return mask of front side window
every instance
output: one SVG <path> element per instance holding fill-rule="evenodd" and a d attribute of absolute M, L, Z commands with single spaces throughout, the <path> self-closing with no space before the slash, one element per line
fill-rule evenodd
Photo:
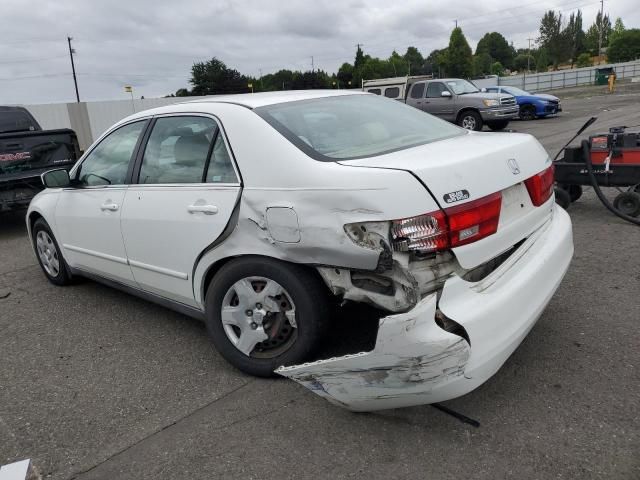
<path fill-rule="evenodd" d="M 441 97 L 442 92 L 446 90 L 447 90 L 443 83 L 439 82 L 433 82 L 428 84 L 427 93 L 427 97 L 430 98 L 434 98 Z"/>
<path fill-rule="evenodd" d="M 177 116 L 160 118 L 156 121 L 146 146 L 139 176 L 139 184 L 203 183 L 204 173 L 209 156 L 210 147 L 218 130 L 215 120 L 204 117 Z"/>
<path fill-rule="evenodd" d="M 361 158 L 379 155 L 459 135 L 466 134 L 463 130 L 449 123 L 399 102 L 371 95 L 341 95 L 310 100 L 296 101 L 258 107 L 253 110 L 301 150 L 316 160 L 330 161 Z"/>
<path fill-rule="evenodd" d="M 129 164 L 139 137 L 146 124 L 146 120 L 128 124 L 119 128 L 104 138 L 89 154 L 80 166 L 76 178 L 83 186 L 95 186 L 120 185 L 125 183 Z"/>

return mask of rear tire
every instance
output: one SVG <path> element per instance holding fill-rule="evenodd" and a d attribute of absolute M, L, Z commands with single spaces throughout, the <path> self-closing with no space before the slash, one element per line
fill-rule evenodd
<path fill-rule="evenodd" d="M 509 122 L 508 120 L 502 120 L 500 121 L 496 121 L 488 123 L 487 124 L 489 128 L 493 131 L 499 131 L 503 130 L 508 126 Z"/>
<path fill-rule="evenodd" d="M 63 286 L 71 284 L 73 280 L 70 270 L 63 257 L 57 242 L 48 224 L 43 218 L 39 218 L 34 223 L 32 229 L 33 246 L 39 263 L 45 275 L 50 282 L 59 286 Z"/>
<path fill-rule="evenodd" d="M 258 256 L 248 256 L 233 260 L 223 266 L 212 280 L 207 290 L 206 301 L 206 325 L 214 346 L 227 361 L 240 370 L 251 375 L 262 377 L 275 376 L 274 370 L 279 367 L 302 363 L 308 360 L 319 345 L 325 330 L 324 326 L 329 316 L 330 303 L 327 289 L 321 280 L 304 267 Z"/>
<path fill-rule="evenodd" d="M 583 192 L 582 186 L 578 185 L 570 185 L 566 188 L 570 196 L 570 199 L 572 203 L 578 200 L 582 196 Z"/>
<path fill-rule="evenodd" d="M 483 121 L 481 115 L 477 112 L 472 110 L 468 110 L 461 113 L 458 118 L 457 124 L 464 129 L 476 131 L 481 131 L 483 127 Z"/>
<path fill-rule="evenodd" d="M 635 192 L 631 192 L 627 191 L 619 194 L 614 200 L 613 204 L 615 208 L 624 214 L 632 217 L 636 217 L 640 215 L 640 194 Z"/>
<path fill-rule="evenodd" d="M 520 107 L 519 112 L 519 116 L 521 120 L 534 120 L 536 117 L 536 111 L 534 107 L 530 105 L 524 105 Z"/>
<path fill-rule="evenodd" d="M 554 189 L 555 195 L 555 202 L 564 209 L 568 209 L 571 203 L 571 198 L 569 192 L 562 188 L 557 187 Z"/>

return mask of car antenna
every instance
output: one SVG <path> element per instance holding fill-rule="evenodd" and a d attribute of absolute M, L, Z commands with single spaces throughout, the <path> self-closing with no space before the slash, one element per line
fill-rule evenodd
<path fill-rule="evenodd" d="M 464 423 L 471 425 L 476 428 L 480 428 L 480 424 L 478 421 L 466 416 L 466 415 L 462 414 L 442 405 L 439 403 L 435 403 L 430 405 L 431 406 L 449 415 L 450 415 Z"/>
<path fill-rule="evenodd" d="M 557 159 L 560 155 L 566 148 L 569 144 L 573 142 L 581 133 L 594 123 L 597 119 L 597 117 L 591 117 L 585 123 L 569 141 L 560 149 L 552 161 L 556 161 Z"/>

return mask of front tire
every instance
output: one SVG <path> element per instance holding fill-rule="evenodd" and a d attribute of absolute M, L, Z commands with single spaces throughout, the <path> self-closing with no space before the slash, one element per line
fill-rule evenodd
<path fill-rule="evenodd" d="M 72 283 L 72 276 L 68 267 L 62 255 L 57 242 L 48 224 L 43 218 L 39 218 L 34 223 L 32 229 L 32 235 L 34 247 L 38 261 L 45 275 L 50 282 L 59 286 L 64 286 Z"/>
<path fill-rule="evenodd" d="M 508 126 L 509 122 L 508 120 L 500 120 L 502 121 L 497 121 L 491 122 L 487 124 L 489 128 L 493 131 L 499 131 L 503 130 Z"/>
<path fill-rule="evenodd" d="M 615 197 L 613 204 L 616 210 L 618 210 L 627 216 L 636 217 L 640 215 L 640 194 L 635 192 L 628 191 L 621 193 Z"/>
<path fill-rule="evenodd" d="M 262 257 L 250 256 L 233 260 L 223 266 L 210 283 L 206 297 L 206 323 L 212 342 L 222 356 L 235 367 L 248 374 L 261 377 L 275 376 L 274 371 L 277 367 L 301 363 L 307 360 L 320 343 L 329 314 L 329 301 L 327 289 L 321 281 L 304 267 Z"/>
<path fill-rule="evenodd" d="M 477 112 L 472 110 L 468 110 L 461 113 L 458 118 L 457 124 L 461 127 L 468 130 L 481 131 L 483 127 L 483 121 L 481 115 Z"/>
<path fill-rule="evenodd" d="M 521 120 L 532 120 L 536 119 L 536 111 L 534 107 L 530 105 L 524 105 L 520 107 L 519 112 L 519 116 Z"/>

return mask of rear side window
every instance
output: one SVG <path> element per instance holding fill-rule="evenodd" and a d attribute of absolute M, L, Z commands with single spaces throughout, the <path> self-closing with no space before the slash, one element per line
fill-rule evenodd
<path fill-rule="evenodd" d="M 441 97 L 442 92 L 446 90 L 446 88 L 444 84 L 440 82 L 433 82 L 428 84 L 427 92 L 427 96 L 428 98 L 432 98 Z"/>
<path fill-rule="evenodd" d="M 372 88 L 374 89 L 369 89 L 368 92 L 373 94 L 380 95 L 381 95 L 381 89 L 379 88 Z"/>
<path fill-rule="evenodd" d="M 416 99 L 423 98 L 425 90 L 425 84 L 423 83 L 417 83 L 412 86 L 410 97 Z"/>
<path fill-rule="evenodd" d="M 24 111 L 19 109 L 14 110 L 0 111 L 0 133 L 16 132 L 21 131 L 34 131 L 39 130 L 38 126 L 34 121 L 31 116 Z"/>
<path fill-rule="evenodd" d="M 399 97 L 400 91 L 399 87 L 391 87 L 385 89 L 384 95 L 389 98 L 393 98 L 394 99 Z"/>
<path fill-rule="evenodd" d="M 192 116 L 176 116 L 157 119 L 145 148 L 139 176 L 139 184 L 202 183 L 206 182 L 221 183 L 236 182 L 235 174 L 230 157 L 215 121 L 211 118 Z"/>

